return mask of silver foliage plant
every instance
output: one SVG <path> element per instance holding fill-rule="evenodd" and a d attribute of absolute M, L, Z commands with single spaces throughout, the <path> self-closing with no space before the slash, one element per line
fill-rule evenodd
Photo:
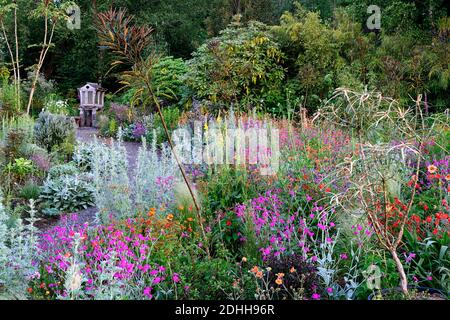
<path fill-rule="evenodd" d="M 24 299 L 23 294 L 26 290 L 28 283 L 37 273 L 37 269 L 35 266 L 38 238 L 38 231 L 35 225 L 37 220 L 34 200 L 30 200 L 29 207 L 30 218 L 26 219 L 26 224 L 20 219 L 10 223 L 10 218 L 3 205 L 3 199 L 0 193 L 0 298 L 5 295 L 10 298 L 17 299 Z"/>
<path fill-rule="evenodd" d="M 154 133 L 153 142 L 148 147 L 144 138 L 142 146 L 139 149 L 136 168 L 134 174 L 135 182 L 134 180 L 135 202 L 136 208 L 138 212 L 143 212 L 152 207 L 157 207 L 162 206 L 168 208 L 174 203 L 174 191 L 175 185 L 180 179 L 176 161 L 168 145 L 162 144 L 159 151 L 156 144 L 156 137 Z"/>
<path fill-rule="evenodd" d="M 97 218 L 98 222 L 106 223 L 112 218 L 128 217 L 132 215 L 132 204 L 131 197 L 132 191 L 130 187 L 130 180 L 128 176 L 128 168 L 129 166 L 126 149 L 121 141 L 116 142 L 111 139 L 111 146 L 107 146 L 96 141 L 92 146 L 92 164 L 93 182 L 95 190 L 94 195 L 96 205 L 98 209 Z"/>
<path fill-rule="evenodd" d="M 108 145 L 96 141 L 88 146 L 84 145 L 82 149 L 91 148 L 91 165 L 94 188 L 95 203 L 98 210 L 96 222 L 107 223 L 114 219 L 118 219 L 135 216 L 139 212 L 144 212 L 153 207 L 163 207 L 168 208 L 174 205 L 174 190 L 176 185 L 180 180 L 175 160 L 169 147 L 163 143 L 158 149 L 155 136 L 149 146 L 144 138 L 142 145 L 139 149 L 135 168 L 131 171 L 126 149 L 119 134 L 119 141 L 113 141 Z"/>

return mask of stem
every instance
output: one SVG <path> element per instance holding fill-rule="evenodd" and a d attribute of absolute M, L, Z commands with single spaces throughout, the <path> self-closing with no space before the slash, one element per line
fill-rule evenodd
<path fill-rule="evenodd" d="M 31 108 L 32 103 L 36 87 L 37 82 L 39 77 L 39 74 L 51 44 L 53 38 L 56 25 L 57 21 L 55 20 L 52 25 L 52 30 L 51 28 L 50 37 L 48 34 L 48 14 L 46 10 L 45 17 L 45 30 L 44 41 L 43 45 L 35 72 L 35 73 L 29 98 L 27 109 L 27 114 L 30 114 Z"/>
<path fill-rule="evenodd" d="M 14 86 L 16 98 L 15 103 L 17 104 L 16 107 L 18 111 L 19 109 L 18 100 L 17 100 L 20 93 L 18 90 L 17 83 L 17 77 L 16 64 L 13 52 L 7 36 L 6 30 L 4 24 L 3 20 L 0 16 L 0 23 L 7 48 L 12 62 L 14 78 Z"/>
<path fill-rule="evenodd" d="M 405 271 L 403 266 L 399 258 L 395 249 L 391 249 L 390 252 L 396 264 L 397 269 L 400 277 L 400 287 L 402 291 L 405 295 L 408 295 L 408 283 Z"/>
<path fill-rule="evenodd" d="M 157 108 L 158 113 L 164 128 L 165 134 L 168 140 L 169 145 L 176 161 L 185 183 L 188 189 L 195 206 L 202 233 L 205 243 L 205 247 L 208 257 L 210 258 L 209 246 L 205 230 L 203 223 L 203 219 L 201 213 L 201 209 L 196 198 L 191 185 L 185 171 L 183 166 L 176 152 L 168 129 L 158 100 L 154 94 L 150 84 L 146 80 L 146 85 L 149 91 L 152 96 Z"/>
<path fill-rule="evenodd" d="M 19 50 L 19 46 L 18 35 L 17 24 L 18 26 L 17 19 L 17 1 L 15 1 L 16 5 L 15 9 L 14 10 L 14 25 L 15 45 L 16 62 L 17 76 L 17 81 L 16 83 L 18 96 L 17 97 L 18 109 L 20 110 L 21 106 L 20 85 L 21 80 L 20 77 L 20 71 Z"/>

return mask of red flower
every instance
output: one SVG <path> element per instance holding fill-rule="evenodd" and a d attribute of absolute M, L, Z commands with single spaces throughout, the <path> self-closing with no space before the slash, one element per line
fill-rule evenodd
<path fill-rule="evenodd" d="M 425 204 L 424 203 L 423 208 L 425 211 L 428 211 L 429 207 Z"/>
<path fill-rule="evenodd" d="M 226 220 L 226 225 L 229 226 L 233 225 L 232 224 L 232 223 L 229 219 L 227 222 Z"/>

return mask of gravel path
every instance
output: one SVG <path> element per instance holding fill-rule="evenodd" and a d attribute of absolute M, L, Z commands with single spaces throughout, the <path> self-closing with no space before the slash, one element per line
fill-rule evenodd
<path fill-rule="evenodd" d="M 129 142 L 123 142 L 127 152 L 127 156 L 129 163 L 129 167 L 128 174 L 131 181 L 135 178 L 133 173 L 137 163 L 137 156 L 139 148 L 141 145 L 141 143 Z M 94 141 L 96 136 L 98 141 L 107 143 L 111 140 L 99 137 L 98 136 L 98 130 L 93 128 L 78 128 L 76 135 L 77 141 L 86 143 Z M 95 215 L 97 211 L 97 207 L 92 207 L 85 210 L 75 213 L 79 217 L 76 221 L 77 224 L 81 224 L 88 223 L 91 225 L 95 224 Z M 43 219 L 36 225 L 44 232 L 50 228 L 58 225 L 65 224 L 65 219 Z"/>

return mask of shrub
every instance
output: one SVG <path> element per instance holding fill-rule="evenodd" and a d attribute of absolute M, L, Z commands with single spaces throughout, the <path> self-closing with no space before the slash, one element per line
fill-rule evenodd
<path fill-rule="evenodd" d="M 20 198 L 24 199 L 25 200 L 35 200 L 39 199 L 41 192 L 40 186 L 34 183 L 29 183 L 22 187 L 22 188 L 19 194 Z"/>
<path fill-rule="evenodd" d="M 74 176 L 80 173 L 78 169 L 74 164 L 70 163 L 67 164 L 57 165 L 51 168 L 48 173 L 48 178 L 52 179 L 56 179 L 60 177 L 65 175 Z"/>
<path fill-rule="evenodd" d="M 90 143 L 82 143 L 78 144 L 75 150 L 73 157 L 73 161 L 76 165 L 81 171 L 91 171 L 92 167 L 91 166 L 92 161 L 93 161 L 94 144 Z"/>
<path fill-rule="evenodd" d="M 85 181 L 83 176 L 76 176 L 64 175 L 54 179 L 47 179 L 42 188 L 40 199 L 46 202 L 47 207 L 59 210 L 60 213 L 65 212 L 74 212 L 85 209 L 94 205 L 94 189 L 89 182 Z"/>
<path fill-rule="evenodd" d="M 29 175 L 33 173 L 34 169 L 33 163 L 29 160 L 23 158 L 19 158 L 8 164 L 5 170 L 9 173 L 7 174 L 12 174 L 16 180 L 20 183 L 24 181 Z"/>
<path fill-rule="evenodd" d="M 250 22 L 247 26 L 236 24 L 230 25 L 226 30 L 222 31 L 220 36 L 209 41 L 198 49 L 193 55 L 193 59 L 188 61 L 189 71 L 186 75 L 186 82 L 193 89 L 199 97 L 227 107 L 233 103 L 248 109 L 252 107 L 263 107 L 266 95 L 273 91 L 280 90 L 285 73 L 281 63 L 283 55 L 278 45 L 270 34 L 267 26 L 258 22 Z"/>
<path fill-rule="evenodd" d="M 37 121 L 35 125 L 34 132 L 36 143 L 50 152 L 54 146 L 58 146 L 68 139 L 73 141 L 75 136 L 75 125 L 72 119 L 62 115 L 55 115 L 45 112 L 41 112 Z"/>
<path fill-rule="evenodd" d="M 27 142 L 26 134 L 23 130 L 19 129 L 11 129 L 7 134 L 5 144 L 3 151 L 4 156 L 7 161 L 11 161 L 22 156 L 21 149 L 23 145 Z"/>
<path fill-rule="evenodd" d="M 188 70 L 184 61 L 180 58 L 176 59 L 170 56 L 161 59 L 155 64 L 152 71 L 153 73 L 153 77 L 152 81 L 155 89 L 155 95 L 160 99 L 172 102 L 178 102 L 182 97 L 184 84 L 182 77 Z"/>
<path fill-rule="evenodd" d="M 119 219 L 133 215 L 132 210 L 131 191 L 128 173 L 128 162 L 126 149 L 120 141 L 109 147 L 102 144 L 93 145 L 92 171 L 95 191 L 95 201 L 96 205 L 99 210 L 97 218 L 103 222 L 109 222 L 111 218 Z"/>
<path fill-rule="evenodd" d="M 46 102 L 45 102 L 43 111 L 45 111 L 52 114 L 63 115 L 68 116 L 73 114 L 73 112 L 70 107 L 69 103 L 65 100 L 61 99 L 61 98 L 54 94 L 50 94 L 46 99 Z"/>
<path fill-rule="evenodd" d="M 37 257 L 37 242 L 38 244 L 37 230 L 34 225 L 37 220 L 35 216 L 34 202 L 30 200 L 30 217 L 25 225 L 21 219 L 11 222 L 3 205 L 3 199 L 0 194 L 0 298 L 6 292 L 7 297 L 11 299 L 26 299 L 25 294 L 30 277 L 35 277 L 37 271 L 33 262 Z"/>
<path fill-rule="evenodd" d="M 143 144 L 139 149 L 136 169 L 134 173 L 135 179 L 134 192 L 135 190 L 135 200 L 137 211 L 142 212 L 152 207 L 164 206 L 168 208 L 174 205 L 174 188 L 177 181 L 176 179 L 178 171 L 177 164 L 169 147 L 163 145 L 160 153 L 157 148 L 155 140 L 148 148 L 145 139 Z"/>

